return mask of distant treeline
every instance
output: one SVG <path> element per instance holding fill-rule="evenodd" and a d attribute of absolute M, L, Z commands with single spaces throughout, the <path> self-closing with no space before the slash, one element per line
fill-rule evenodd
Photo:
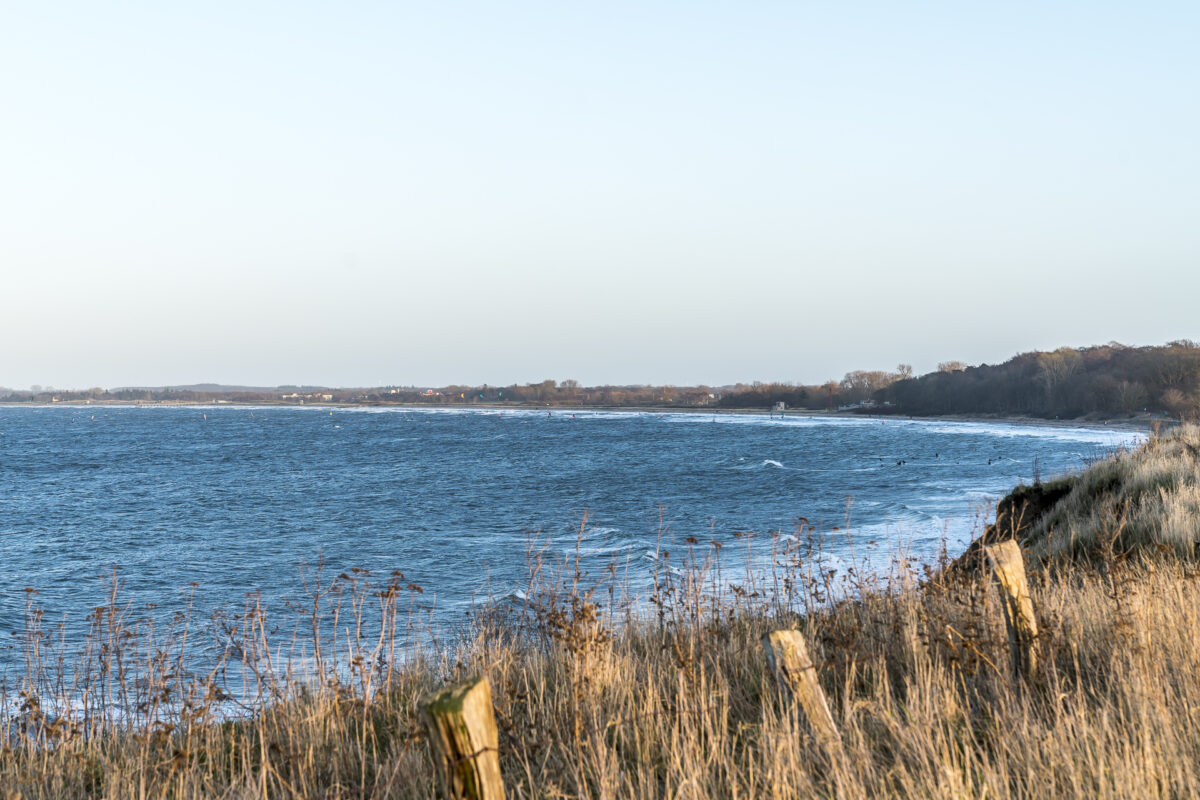
<path fill-rule="evenodd" d="M 287 386 L 272 390 L 235 390 L 176 388 L 57 390 L 37 386 L 25 391 L 0 389 L 0 401 L 46 403 L 69 402 L 294 404 L 506 405 L 552 407 L 653 407 L 763 409 L 782 401 L 789 408 L 819 409 L 869 402 L 873 392 L 906 373 L 870 372 L 859 371 L 848 374 L 841 382 L 831 381 L 823 385 L 807 386 L 785 383 L 756 383 L 725 386 L 622 385 L 584 386 L 573 380 L 494 386 L 453 385 L 440 387 L 308 388 L 299 391 Z"/>
<path fill-rule="evenodd" d="M 941 363 L 937 371 L 914 378 L 911 366 L 901 363 L 895 371 L 857 370 L 823 384 L 761 383 L 709 386 L 606 385 L 586 387 L 573 380 L 495 386 L 395 387 L 355 388 L 281 387 L 272 390 L 214 386 L 143 389 L 60 391 L 35 386 L 26 391 L 0 389 L 0 400 L 8 402 L 111 402 L 178 403 L 502 405 L 554 407 L 650 407 L 767 409 L 783 402 L 788 409 L 834 410 L 915 415 L 991 414 L 1070 418 L 1088 415 L 1116 416 L 1144 412 L 1191 418 L 1200 410 L 1200 344 L 1183 340 L 1158 347 L 1129 347 L 1115 343 L 1102 346 L 1020 354 L 1000 365 L 969 366 L 955 361 Z"/>
<path fill-rule="evenodd" d="M 873 396 L 877 404 L 895 412 L 916 415 L 955 414 L 998 414 L 1069 418 L 1091 415 L 1115 416 L 1145 412 L 1188 418 L 1195 417 L 1200 405 L 1200 344 L 1182 339 L 1163 346 L 1129 347 L 1116 343 L 1078 349 L 1064 347 L 1054 351 L 1023 353 L 999 365 L 965 366 L 957 363 L 921 377 L 893 382 Z"/>

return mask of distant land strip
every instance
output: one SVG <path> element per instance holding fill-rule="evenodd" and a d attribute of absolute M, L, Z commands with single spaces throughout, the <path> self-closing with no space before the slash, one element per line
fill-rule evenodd
<path fill-rule="evenodd" d="M 483 385 L 344 387 L 288 385 L 273 387 L 233 386 L 209 383 L 176 386 L 104 388 L 61 390 L 35 385 L 24 391 L 0 387 L 0 402 L 10 404 L 211 404 L 480 406 L 560 408 L 631 408 L 798 411 L 920 416 L 974 415 L 1069 420 L 1167 419 L 1189 421 L 1200 419 L 1200 344 L 1181 339 L 1161 346 L 1130 347 L 1118 343 L 1022 353 L 998 365 L 944 362 L 934 371 L 917 377 L 906 363 L 889 370 L 856 370 L 819 385 L 778 382 L 714 386 L 628 385 L 584 386 L 572 379 L 504 386 Z"/>

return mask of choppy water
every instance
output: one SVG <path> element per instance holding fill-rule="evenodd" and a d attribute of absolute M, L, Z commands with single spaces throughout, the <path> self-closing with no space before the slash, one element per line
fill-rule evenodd
<path fill-rule="evenodd" d="M 646 556 L 660 536 L 728 539 L 740 531 L 790 530 L 801 514 L 823 529 L 844 525 L 851 496 L 851 532 L 829 533 L 828 549 L 837 554 L 849 544 L 905 539 L 916 556 L 932 556 L 945 536 L 953 549 L 969 538 L 978 510 L 1022 480 L 1063 473 L 1137 438 L 1130 431 L 917 421 L 605 412 L 461 411 L 220 407 L 200 408 L 0 408 L 0 632 L 20 628 L 25 586 L 37 587 L 48 617 L 80 621 L 105 597 L 102 575 L 116 568 L 127 600 L 176 608 L 191 581 L 212 602 L 240 603 L 248 591 L 261 591 L 269 606 L 300 592 L 299 565 L 323 559 L 334 573 L 358 566 L 382 575 L 400 568 L 447 619 L 486 594 L 503 594 L 524 576 L 529 535 L 540 530 L 556 550 L 572 549 L 582 513 L 590 513 L 583 547 L 594 559 L 616 559 L 637 580 L 651 565 Z"/>

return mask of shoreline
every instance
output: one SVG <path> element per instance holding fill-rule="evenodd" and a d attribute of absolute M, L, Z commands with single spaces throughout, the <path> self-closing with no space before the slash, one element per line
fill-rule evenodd
<path fill-rule="evenodd" d="M 705 415 L 731 415 L 758 416 L 778 414 L 769 409 L 653 406 L 579 406 L 479 403 L 461 404 L 389 403 L 351 403 L 337 402 L 305 403 L 257 403 L 218 401 L 166 401 L 162 402 L 116 401 L 72 401 L 50 403 L 0 402 L 0 408 L 178 408 L 365 409 L 392 408 L 400 410 L 433 410 L 544 411 L 552 413 L 609 412 L 636 414 L 656 414 L 675 413 Z M 999 415 L 932 415 L 868 414 L 806 409 L 796 409 L 782 412 L 782 417 L 877 420 L 885 423 L 889 421 L 988 423 L 1035 427 L 1111 429 L 1150 432 L 1157 425 L 1168 428 L 1178 425 L 1178 420 L 1143 414 L 1132 417 L 1112 418 L 1047 419 L 1035 417 Z"/>

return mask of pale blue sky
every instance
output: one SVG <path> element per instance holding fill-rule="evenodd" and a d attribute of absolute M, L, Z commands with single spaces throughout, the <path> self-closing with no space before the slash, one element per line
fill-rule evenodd
<path fill-rule="evenodd" d="M 104 386 L 194 382 L 368 384 L 506 383 L 556 377 L 598 382 L 820 381 L 854 368 L 889 368 L 904 360 L 923 372 L 942 359 L 997 362 L 1019 351 L 1118 340 L 1138 345 L 1200 335 L 1200 6 L 1194 3 L 554 3 L 3 3 L 0 20 L 0 385 Z"/>

